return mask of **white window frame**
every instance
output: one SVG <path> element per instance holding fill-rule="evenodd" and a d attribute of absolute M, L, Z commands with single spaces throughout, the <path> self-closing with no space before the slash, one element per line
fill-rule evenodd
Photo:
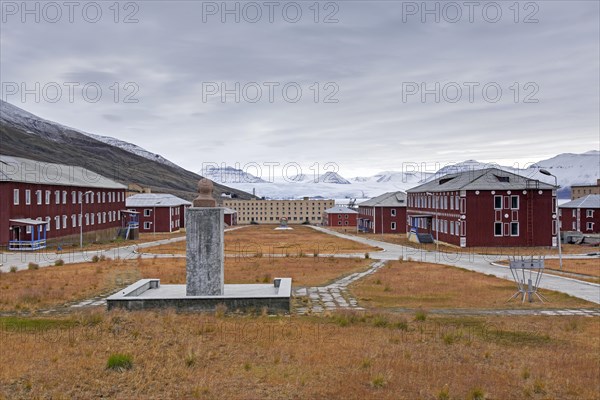
<path fill-rule="evenodd" d="M 20 201 L 20 193 L 19 189 L 14 189 L 13 192 L 13 205 L 19 205 Z"/>
<path fill-rule="evenodd" d="M 51 218 L 50 216 L 46 216 L 45 221 L 46 219 L 46 230 L 48 233 L 51 229 Z"/>
<path fill-rule="evenodd" d="M 64 190 L 62 192 L 62 204 L 67 204 L 67 192 L 68 191 Z"/>
<path fill-rule="evenodd" d="M 519 210 L 520 204 L 520 197 L 517 195 L 512 195 L 511 198 L 511 205 L 510 203 L 511 209 L 515 210 Z M 513 200 L 516 199 L 516 207 L 513 207 Z"/>
<path fill-rule="evenodd" d="M 26 189 L 25 192 L 25 205 L 30 205 L 31 203 L 31 191 L 30 189 Z"/>
<path fill-rule="evenodd" d="M 494 236 L 497 237 L 502 237 L 503 235 L 503 223 L 501 222 L 494 222 Z M 500 232 L 498 235 L 496 228 L 498 226 L 500 226 Z"/>
<path fill-rule="evenodd" d="M 500 195 L 495 195 L 494 198 L 494 210 L 502 210 L 503 207 L 501 206 L 503 205 L 502 196 Z M 498 198 L 500 201 L 500 207 L 497 207 L 497 202 Z"/>
<path fill-rule="evenodd" d="M 55 219 L 55 228 L 56 230 L 60 230 L 61 228 L 60 220 L 60 216 L 56 215 L 54 219 Z"/>
<path fill-rule="evenodd" d="M 394 217 L 396 216 L 396 210 L 397 209 L 393 208 L 389 211 L 391 211 L 391 216 Z"/>
<path fill-rule="evenodd" d="M 145 221 L 144 224 L 144 230 L 150 230 L 151 228 L 151 226 L 152 222 L 150 221 Z"/>
<path fill-rule="evenodd" d="M 45 203 L 46 205 L 50 205 L 51 199 L 51 192 L 50 190 L 46 190 L 45 193 Z"/>
<path fill-rule="evenodd" d="M 396 228 L 396 222 L 391 222 L 391 230 L 394 230 L 395 232 Z"/>
<path fill-rule="evenodd" d="M 146 217 L 150 217 L 151 215 L 152 209 L 144 209 L 144 216 Z"/>
<path fill-rule="evenodd" d="M 516 222 L 514 221 L 510 223 L 510 236 L 514 236 L 516 237 L 520 235 L 520 229 L 519 222 Z M 516 233 L 513 233 L 513 227 L 516 226 Z"/>
<path fill-rule="evenodd" d="M 594 222 L 587 222 L 586 225 L 586 230 L 591 231 L 593 231 L 594 227 Z"/>
<path fill-rule="evenodd" d="M 594 214 L 594 210 L 591 209 L 587 209 L 586 212 L 586 218 L 593 218 Z"/>
<path fill-rule="evenodd" d="M 43 203 L 42 190 L 36 190 L 36 204 L 38 205 L 42 205 Z"/>
<path fill-rule="evenodd" d="M 77 216 L 76 214 L 72 214 L 71 217 L 71 223 L 73 228 L 77 227 Z"/>

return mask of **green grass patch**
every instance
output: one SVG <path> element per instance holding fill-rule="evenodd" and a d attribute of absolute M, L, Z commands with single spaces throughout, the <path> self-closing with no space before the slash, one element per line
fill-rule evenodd
<path fill-rule="evenodd" d="M 119 372 L 133 368 L 133 360 L 130 355 L 117 353 L 116 354 L 112 354 L 109 358 L 107 362 L 107 369 L 115 370 Z"/>

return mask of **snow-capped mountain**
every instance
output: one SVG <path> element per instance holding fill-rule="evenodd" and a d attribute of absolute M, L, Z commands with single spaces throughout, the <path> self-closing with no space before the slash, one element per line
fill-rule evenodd
<path fill-rule="evenodd" d="M 220 168 L 218 167 L 208 167 L 199 173 L 216 182 L 227 184 L 261 183 L 268 183 L 264 180 L 240 169 L 235 168 L 228 166 Z"/>
<path fill-rule="evenodd" d="M 51 121 L 39 117 L 11 104 L 0 100 L 0 154 L 22 157 L 42 162 L 63 163 L 69 165 L 81 166 L 106 177 L 125 184 L 135 183 L 152 189 L 157 192 L 171 193 L 183 198 L 191 199 L 197 196 L 197 183 L 201 176 L 181 168 L 160 156 L 145 150 L 133 144 L 109 137 L 91 134 Z M 214 192 L 217 197 L 224 193 L 244 199 L 252 198 L 250 194 L 219 184 L 215 184 Z"/>
<path fill-rule="evenodd" d="M 174 167 L 179 167 L 175 164 L 162 156 L 158 154 L 153 153 L 137 145 L 117 139 L 112 137 L 104 136 L 82 132 L 80 131 L 82 133 L 97 140 L 122 149 L 129 152 L 145 158 L 151 160 L 167 165 Z"/>
<path fill-rule="evenodd" d="M 41 118 L 7 102 L 0 100 L 0 123 L 6 124 L 23 128 L 29 133 L 34 133 L 44 138 L 57 142 L 63 141 L 67 137 L 72 136 L 72 132 L 85 135 L 99 141 L 122 149 L 129 152 L 153 161 L 174 167 L 177 167 L 177 165 L 159 155 L 146 150 L 141 147 L 134 144 L 111 137 L 93 134 L 65 126 L 61 124 Z"/>
<path fill-rule="evenodd" d="M 335 172 L 329 171 L 325 173 L 318 176 L 317 179 L 312 180 L 313 183 L 324 183 L 337 184 L 346 185 L 351 184 L 350 182 L 341 176 L 337 173 Z"/>
<path fill-rule="evenodd" d="M 252 177 L 244 180 L 219 180 L 220 176 L 228 178 L 228 174 L 208 174 L 214 181 L 231 185 L 241 190 L 249 192 L 256 190 L 256 195 L 271 198 L 291 199 L 305 196 L 341 199 L 366 199 L 388 192 L 401 190 L 405 191 L 428 181 L 447 174 L 494 167 L 554 185 L 554 178 L 543 174 L 539 172 L 540 168 L 546 169 L 551 173 L 556 175 L 561 188 L 558 192 L 560 198 L 568 198 L 570 194 L 570 185 L 575 184 L 588 184 L 595 183 L 600 177 L 600 151 L 590 151 L 582 154 L 562 154 L 547 160 L 540 161 L 532 165 L 520 166 L 516 164 L 512 166 L 504 166 L 470 160 L 442 167 L 435 173 L 420 171 L 413 172 L 389 171 L 384 171 L 369 177 L 354 177 L 347 180 L 338 173 L 330 171 L 316 177 L 309 174 L 302 174 L 285 178 L 277 178 L 266 181 L 239 170 L 238 174 L 246 174 Z"/>
<path fill-rule="evenodd" d="M 563 187 L 579 184 L 594 184 L 600 177 L 600 151 L 596 150 L 592 150 L 582 154 L 563 153 L 549 159 L 540 161 L 530 168 L 542 168 L 557 176 L 559 185 Z"/>

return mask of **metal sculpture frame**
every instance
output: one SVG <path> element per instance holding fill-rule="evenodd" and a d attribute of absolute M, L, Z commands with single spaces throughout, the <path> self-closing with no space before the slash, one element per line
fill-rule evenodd
<path fill-rule="evenodd" d="M 517 285 L 517 292 L 508 299 L 507 302 L 520 296 L 522 296 L 522 303 L 524 303 L 527 296 L 529 303 L 533 302 L 534 295 L 538 297 L 542 303 L 550 301 L 538 292 L 539 285 L 543 276 L 544 268 L 544 257 L 540 256 L 536 257 L 532 256 L 528 257 L 522 256 L 518 257 L 514 256 L 509 258 L 510 263 L 509 268 L 514 280 Z"/>

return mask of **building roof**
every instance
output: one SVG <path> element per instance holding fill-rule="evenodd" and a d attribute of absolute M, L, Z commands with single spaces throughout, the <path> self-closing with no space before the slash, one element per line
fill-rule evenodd
<path fill-rule="evenodd" d="M 600 208 L 600 194 L 590 194 L 563 204 L 558 207 L 560 208 Z"/>
<path fill-rule="evenodd" d="M 126 207 L 171 207 L 185 205 L 191 205 L 192 203 L 171 194 L 159 193 L 141 193 L 126 198 Z"/>
<path fill-rule="evenodd" d="M 358 214 L 358 212 L 347 207 L 341 206 L 336 206 L 325 210 L 324 212 L 330 214 Z"/>
<path fill-rule="evenodd" d="M 0 182 L 21 182 L 26 183 L 97 188 L 116 189 L 126 189 L 126 186 L 81 167 L 61 164 L 41 162 L 19 157 L 0 155 Z"/>
<path fill-rule="evenodd" d="M 359 206 L 380 207 L 401 207 L 406 206 L 406 193 L 401 191 L 395 192 L 388 192 L 376 197 L 370 199 L 366 201 L 359 204 Z"/>
<path fill-rule="evenodd" d="M 48 223 L 48 221 L 29 219 L 31 218 L 22 218 L 20 219 L 10 219 L 9 222 L 18 223 L 16 224 L 33 226 L 44 225 Z"/>
<path fill-rule="evenodd" d="M 446 175 L 408 190 L 409 193 L 428 192 L 440 192 L 462 190 L 513 190 L 536 189 L 557 189 L 552 185 L 544 183 L 538 180 L 532 179 L 496 168 L 488 168 L 479 170 L 470 170 Z"/>

